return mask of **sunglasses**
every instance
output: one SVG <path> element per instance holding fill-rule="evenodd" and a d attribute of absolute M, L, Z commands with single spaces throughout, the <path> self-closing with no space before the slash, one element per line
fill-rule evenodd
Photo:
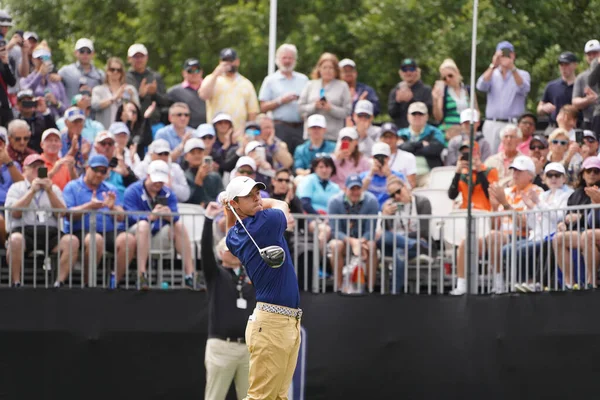
<path fill-rule="evenodd" d="M 14 137 L 14 140 L 17 142 L 28 142 L 30 140 L 31 136 L 25 136 L 23 137 Z"/>
<path fill-rule="evenodd" d="M 212 140 L 216 137 L 213 135 L 206 135 L 201 138 L 204 140 Z"/>
<path fill-rule="evenodd" d="M 451 79 L 455 76 L 453 74 L 449 74 L 441 78 L 445 81 L 449 79 Z"/>
<path fill-rule="evenodd" d="M 370 115 L 365 113 L 360 113 L 362 114 L 358 114 L 357 117 L 361 119 L 369 119 L 371 116 Z"/>
<path fill-rule="evenodd" d="M 585 169 L 584 172 L 587 172 L 593 174 L 600 174 L 600 169 L 598 168 L 588 168 L 590 169 Z"/>
<path fill-rule="evenodd" d="M 538 146 L 533 145 L 535 146 L 530 146 L 530 150 L 544 150 L 545 148 L 545 146 L 541 145 L 536 145 Z"/>
<path fill-rule="evenodd" d="M 554 139 L 556 140 L 552 140 L 552 144 L 557 145 L 565 146 L 568 145 L 569 142 L 564 140 L 558 140 Z"/>
<path fill-rule="evenodd" d="M 94 171 L 92 172 L 98 173 L 103 175 L 107 173 L 108 171 L 108 169 L 104 167 L 95 167 L 91 169 Z"/>
<path fill-rule="evenodd" d="M 559 178 L 564 175 L 561 173 L 547 173 L 546 176 L 548 178 Z"/>
<path fill-rule="evenodd" d="M 239 175 L 253 175 L 254 173 L 254 171 L 252 170 L 238 170 L 237 173 Z"/>
<path fill-rule="evenodd" d="M 411 114 L 411 115 L 416 116 L 423 116 L 426 114 L 419 112 L 414 112 L 412 113 Z"/>
<path fill-rule="evenodd" d="M 186 72 L 190 74 L 198 74 L 202 71 L 198 69 L 187 69 Z"/>
<path fill-rule="evenodd" d="M 119 73 L 123 71 L 123 69 L 121 68 L 108 68 L 108 71 L 115 73 L 115 72 L 119 72 Z"/>
<path fill-rule="evenodd" d="M 176 113 L 171 115 L 174 115 L 172 116 L 180 117 L 184 116 L 185 117 L 189 117 L 190 115 L 190 113 Z"/>
<path fill-rule="evenodd" d="M 100 144 L 98 145 L 105 147 L 110 147 L 114 145 L 114 142 L 110 141 L 103 141 L 98 143 Z"/>
<path fill-rule="evenodd" d="M 290 181 L 289 177 L 288 179 L 281 178 L 277 178 L 276 181 L 281 183 L 286 182 L 284 183 L 289 183 Z"/>
<path fill-rule="evenodd" d="M 399 189 L 394 192 L 390 193 L 389 194 L 390 197 L 394 197 L 395 195 L 399 195 L 401 193 L 402 189 L 402 188 Z"/>
<path fill-rule="evenodd" d="M 417 68 L 414 66 L 406 66 L 408 67 L 403 67 L 402 66 L 401 71 L 406 72 L 412 72 L 416 71 Z"/>
<path fill-rule="evenodd" d="M 89 49 L 87 48 L 83 48 L 77 51 L 81 54 L 90 54 L 93 52 Z"/>
<path fill-rule="evenodd" d="M 158 156 L 162 156 L 163 157 L 167 156 L 167 157 L 171 154 L 168 152 L 160 152 L 162 153 L 157 153 Z"/>

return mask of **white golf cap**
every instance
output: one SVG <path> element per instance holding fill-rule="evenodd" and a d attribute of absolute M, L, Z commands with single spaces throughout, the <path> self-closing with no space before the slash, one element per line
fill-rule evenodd
<path fill-rule="evenodd" d="M 256 141 L 250 141 L 246 146 L 244 150 L 245 155 L 247 155 L 251 152 L 253 151 L 257 148 L 262 146 L 262 144 L 260 142 Z"/>
<path fill-rule="evenodd" d="M 391 153 L 390 146 L 386 143 L 380 142 L 378 142 L 373 145 L 371 152 L 372 156 L 380 155 L 384 155 L 385 156 L 390 157 Z"/>
<path fill-rule="evenodd" d="M 256 163 L 254 159 L 248 156 L 241 156 L 236 163 L 235 168 L 236 170 L 243 166 L 248 166 L 252 167 L 253 170 L 256 171 L 257 167 Z"/>
<path fill-rule="evenodd" d="M 460 113 L 460 122 L 461 124 L 465 122 L 479 122 L 480 120 L 480 116 L 478 111 L 469 108 L 464 110 Z"/>
<path fill-rule="evenodd" d="M 307 126 L 308 128 L 315 127 L 326 128 L 326 120 L 324 116 L 320 114 L 314 114 L 310 116 L 309 116 L 307 120 Z"/>
<path fill-rule="evenodd" d="M 184 148 L 184 154 L 186 154 L 194 149 L 200 149 L 204 150 L 205 148 L 204 142 L 202 139 L 198 138 L 191 138 L 185 143 Z"/>
<path fill-rule="evenodd" d="M 81 38 L 76 42 L 75 46 L 75 50 L 78 51 L 83 48 L 87 48 L 91 50 L 93 53 L 94 49 L 93 43 L 90 39 L 86 38 Z"/>
<path fill-rule="evenodd" d="M 566 175 L 566 172 L 564 166 L 560 163 L 556 162 L 552 162 L 548 164 L 547 164 L 545 168 L 544 169 L 544 173 L 548 173 L 550 171 L 555 171 L 560 173 L 564 175 Z"/>
<path fill-rule="evenodd" d="M 237 197 L 242 197 L 247 196 L 251 192 L 254 187 L 259 186 L 259 189 L 266 190 L 266 186 L 261 182 L 255 182 L 252 178 L 239 176 L 231 180 L 227 186 L 226 191 L 227 200 L 230 201 Z"/>
<path fill-rule="evenodd" d="M 150 149 L 149 149 L 151 153 L 158 154 L 166 152 L 171 152 L 171 149 L 169 144 L 166 140 L 162 139 L 158 139 L 153 141 L 150 145 Z"/>
<path fill-rule="evenodd" d="M 223 121 L 227 121 L 231 123 L 232 123 L 232 117 L 228 114 L 223 112 L 219 112 L 221 113 L 216 114 L 212 120 L 212 124 L 216 124 L 218 122 Z"/>
<path fill-rule="evenodd" d="M 95 143 L 100 143 L 108 139 L 113 141 L 114 143 L 115 139 L 115 138 L 113 134 L 108 131 L 102 131 L 98 133 L 95 139 Z"/>
<path fill-rule="evenodd" d="M 109 127 L 109 132 L 110 132 L 114 135 L 123 134 L 130 135 L 130 131 L 128 126 L 123 122 L 117 121 L 119 122 L 113 122 Z"/>
<path fill-rule="evenodd" d="M 600 43 L 598 40 L 594 39 L 592 40 L 590 40 L 585 44 L 584 51 L 586 53 L 594 51 L 600 51 Z"/>
<path fill-rule="evenodd" d="M 374 112 L 373 111 L 373 104 L 368 100 L 359 100 L 356 104 L 354 111 L 355 114 L 367 114 L 371 116 L 373 116 Z"/>
<path fill-rule="evenodd" d="M 354 140 L 358 140 L 358 134 L 355 128 L 353 127 L 345 127 L 340 130 L 338 135 L 339 139 L 341 139 L 345 137 L 349 137 Z"/>
<path fill-rule="evenodd" d="M 166 184 L 169 180 L 170 174 L 170 170 L 169 166 L 165 161 L 161 160 L 154 160 L 149 164 L 148 171 L 148 175 L 153 183 L 161 182 Z"/>
<path fill-rule="evenodd" d="M 61 136 L 61 132 L 54 128 L 49 128 L 44 131 L 41 138 L 41 142 L 43 142 L 51 135 L 56 135 L 60 140 Z"/>
<path fill-rule="evenodd" d="M 127 53 L 128 57 L 133 57 L 135 54 L 140 53 L 144 55 L 148 55 L 148 51 L 146 47 L 142 44 L 137 43 L 130 46 Z"/>
<path fill-rule="evenodd" d="M 202 138 L 209 135 L 216 136 L 215 127 L 211 124 L 203 123 L 205 124 L 200 124 L 197 128 L 194 135 L 199 138 Z"/>
<path fill-rule="evenodd" d="M 411 103 L 408 109 L 408 114 L 412 114 L 416 112 L 424 114 L 428 114 L 428 109 L 426 104 L 422 102 L 414 102 L 412 103 Z"/>
<path fill-rule="evenodd" d="M 532 159 L 526 156 L 517 156 L 511 164 L 509 168 L 512 169 L 516 169 L 522 171 L 527 171 L 531 173 L 531 174 L 535 176 L 536 174 L 536 170 L 535 165 Z"/>
<path fill-rule="evenodd" d="M 343 68 L 347 66 L 352 66 L 350 67 L 356 68 L 356 63 L 351 59 L 345 58 L 340 61 L 338 65 L 340 67 L 338 68 Z"/>

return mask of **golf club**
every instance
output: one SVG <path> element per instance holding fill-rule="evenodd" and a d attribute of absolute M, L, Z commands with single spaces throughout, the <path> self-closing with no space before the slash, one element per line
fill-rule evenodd
<path fill-rule="evenodd" d="M 282 247 L 278 246 L 269 246 L 262 249 L 260 248 L 246 228 L 242 221 L 232 206 L 228 204 L 228 206 L 234 215 L 258 250 L 261 257 L 265 262 L 266 264 L 272 268 L 279 268 L 284 263 L 285 259 L 285 253 Z"/>

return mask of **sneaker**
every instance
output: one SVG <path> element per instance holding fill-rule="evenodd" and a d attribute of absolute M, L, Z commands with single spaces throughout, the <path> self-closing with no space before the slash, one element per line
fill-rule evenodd
<path fill-rule="evenodd" d="M 186 276 L 184 280 L 184 287 L 191 290 L 199 290 L 197 282 L 198 281 L 194 279 L 194 276 Z"/>
<path fill-rule="evenodd" d="M 450 291 L 450 295 L 455 296 L 460 296 L 466 294 L 466 289 L 464 288 L 460 288 L 458 287 Z"/>
<path fill-rule="evenodd" d="M 514 288 L 515 291 L 518 292 L 523 293 L 527 293 L 528 291 L 525 283 L 521 284 L 522 283 L 515 283 Z"/>
<path fill-rule="evenodd" d="M 56 281 L 53 286 L 55 288 L 61 288 L 64 284 L 63 282 L 57 281 Z"/>
<path fill-rule="evenodd" d="M 138 282 L 138 289 L 141 290 L 147 290 L 149 289 L 149 285 L 148 278 L 146 273 L 143 273 L 139 275 Z"/>
<path fill-rule="evenodd" d="M 20 288 L 22 286 L 20 282 L 15 282 L 11 284 L 11 287 L 14 288 Z"/>

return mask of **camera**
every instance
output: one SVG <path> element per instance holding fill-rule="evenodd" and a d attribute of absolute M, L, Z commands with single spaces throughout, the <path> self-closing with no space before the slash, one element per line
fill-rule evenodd
<path fill-rule="evenodd" d="M 112 157 L 109 163 L 109 167 L 112 168 L 116 168 L 118 165 L 118 159 L 116 157 Z"/>

